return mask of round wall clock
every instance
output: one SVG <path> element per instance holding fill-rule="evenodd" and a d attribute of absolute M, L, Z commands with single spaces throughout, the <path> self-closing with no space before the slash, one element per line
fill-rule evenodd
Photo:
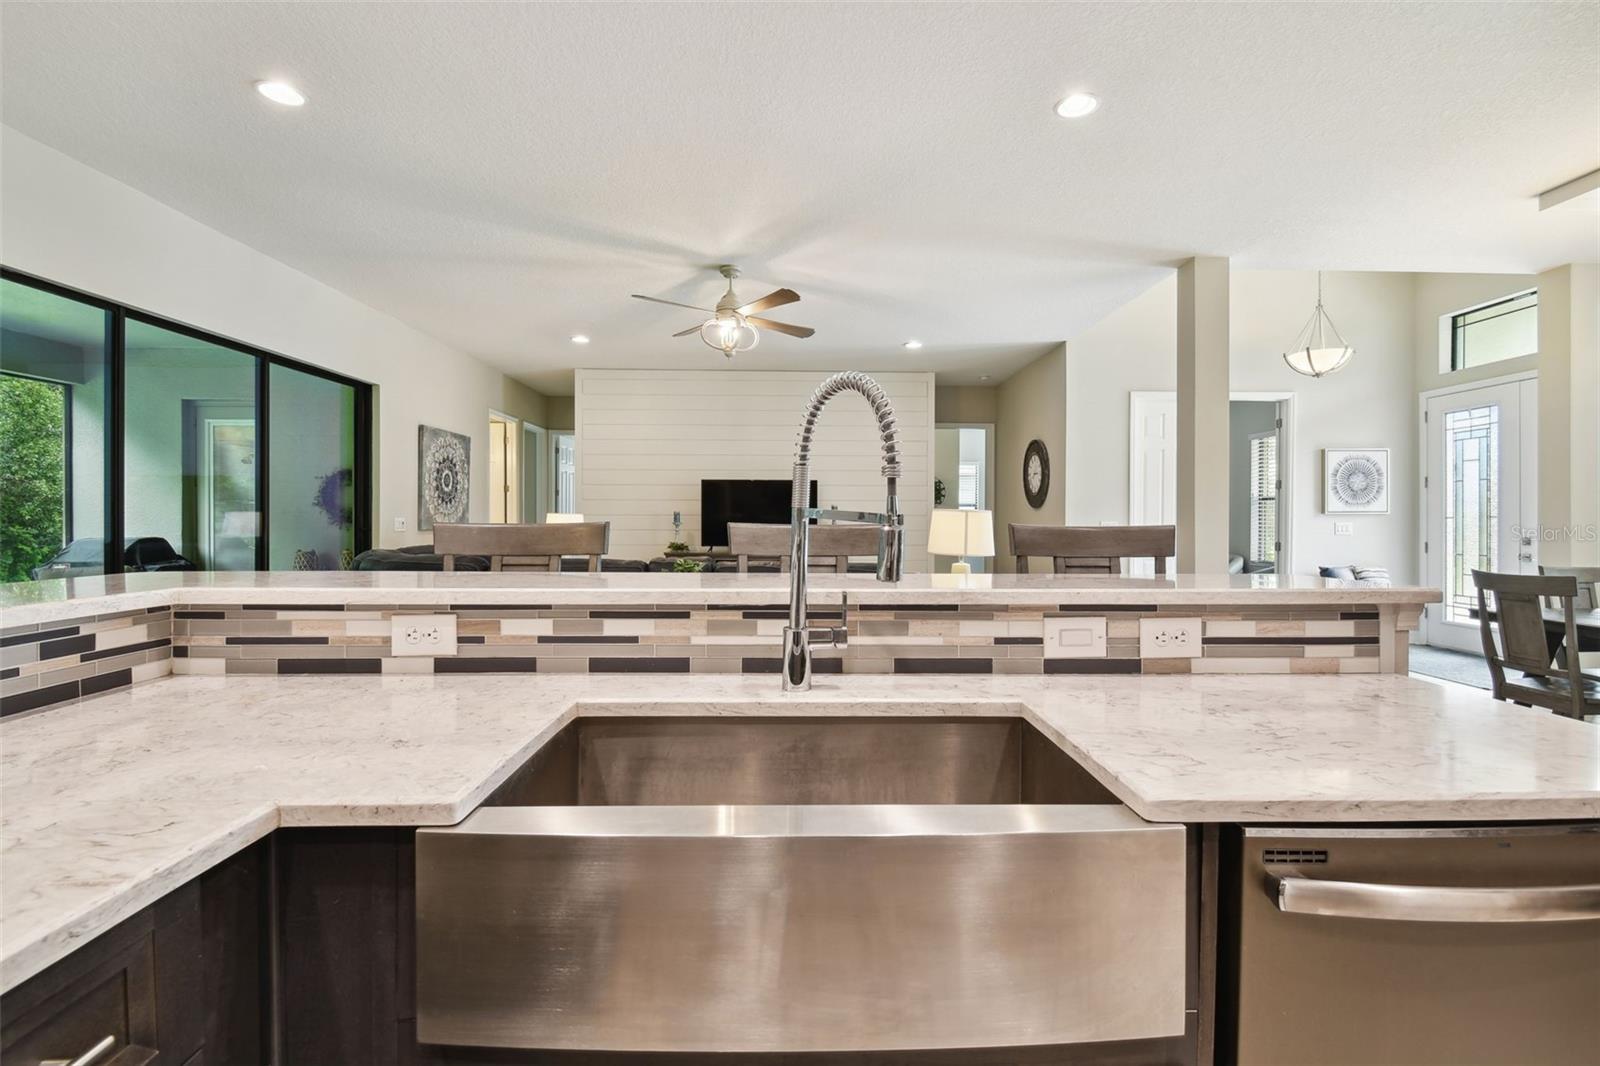
<path fill-rule="evenodd" d="M 1026 498 L 1030 506 L 1036 509 L 1042 507 L 1048 494 L 1050 478 L 1049 457 L 1043 442 L 1035 438 L 1027 446 L 1023 462 L 1023 485 Z"/>

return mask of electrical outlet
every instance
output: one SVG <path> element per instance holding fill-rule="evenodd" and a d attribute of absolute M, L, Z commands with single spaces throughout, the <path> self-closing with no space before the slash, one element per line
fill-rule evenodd
<path fill-rule="evenodd" d="M 1140 619 L 1140 658 L 1190 658 L 1202 656 L 1202 621 L 1198 618 L 1170 618 L 1159 617 Z"/>
<path fill-rule="evenodd" d="M 402 516 L 395 516 L 393 523 L 393 530 L 396 532 L 405 532 L 407 529 L 407 519 Z"/>
<path fill-rule="evenodd" d="M 1068 617 L 1054 618 L 1048 617 L 1043 620 L 1044 657 L 1048 659 L 1055 658 L 1102 658 L 1106 656 L 1106 619 L 1102 617 Z"/>
<path fill-rule="evenodd" d="M 433 615 L 410 615 L 398 614 L 391 617 L 391 655 L 396 656 L 450 656 L 457 654 L 457 631 L 456 618 L 453 614 Z"/>
<path fill-rule="evenodd" d="M 1353 535 L 1353 523 L 1346 521 L 1336 521 L 1334 531 L 1336 536 L 1348 536 Z"/>

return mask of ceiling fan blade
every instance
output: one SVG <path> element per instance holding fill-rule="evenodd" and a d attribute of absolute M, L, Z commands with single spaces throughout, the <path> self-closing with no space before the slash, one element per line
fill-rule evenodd
<path fill-rule="evenodd" d="M 674 338 L 686 336 L 699 332 L 703 326 L 697 325 L 672 334 Z"/>
<path fill-rule="evenodd" d="M 763 329 L 769 329 L 781 333 L 801 338 L 810 338 L 815 332 L 813 328 L 792 325 L 758 317 L 750 316 L 748 322 Z"/>
<path fill-rule="evenodd" d="M 667 305 L 686 308 L 704 312 L 711 314 L 715 314 L 715 310 L 649 296 L 640 294 L 632 294 L 634 298 Z"/>
<path fill-rule="evenodd" d="M 787 288 L 781 288 L 761 298 L 738 308 L 738 312 L 747 316 L 773 308 L 800 301 L 800 296 L 792 290 Z"/>

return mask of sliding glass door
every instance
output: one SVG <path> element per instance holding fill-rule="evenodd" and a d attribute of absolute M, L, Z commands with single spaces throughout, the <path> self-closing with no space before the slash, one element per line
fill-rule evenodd
<path fill-rule="evenodd" d="M 256 544 L 261 525 L 258 502 L 257 359 L 252 355 L 130 317 L 125 332 L 124 534 L 133 553 L 160 548 L 159 540 L 202 570 L 256 570 Z"/>
<path fill-rule="evenodd" d="M 129 570 L 346 569 L 370 543 L 372 388 L 338 375 L 6 270 L 0 284 L 0 582 Z"/>
<path fill-rule="evenodd" d="M 106 429 L 109 415 L 108 375 L 113 315 L 103 305 L 0 279 L 0 582 L 102 573 L 108 536 Z"/>
<path fill-rule="evenodd" d="M 356 552 L 358 391 L 352 384 L 275 363 L 268 368 L 268 451 L 270 475 L 268 497 L 268 568 L 274 570 L 348 570 Z"/>

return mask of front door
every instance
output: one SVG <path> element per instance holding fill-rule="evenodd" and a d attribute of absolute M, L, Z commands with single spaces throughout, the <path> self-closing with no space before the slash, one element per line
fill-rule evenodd
<path fill-rule="evenodd" d="M 1536 537 L 1531 534 L 1536 521 L 1537 383 L 1531 379 L 1483 386 L 1428 398 L 1425 409 L 1426 469 L 1425 573 L 1429 584 L 1441 590 L 1444 602 L 1427 607 L 1427 643 L 1474 653 L 1482 651 L 1471 570 L 1537 574 Z"/>

